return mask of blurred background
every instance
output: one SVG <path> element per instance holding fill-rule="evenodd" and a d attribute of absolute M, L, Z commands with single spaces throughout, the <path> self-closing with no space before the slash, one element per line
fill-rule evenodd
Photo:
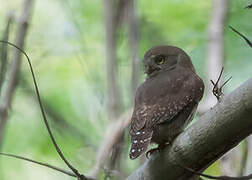
<path fill-rule="evenodd" d="M 252 71 L 251 48 L 235 33 L 228 26 L 230 25 L 252 40 L 252 9 L 243 9 L 252 2 L 248 0 L 148 0 L 52 0 L 0 0 L 0 39 L 9 40 L 25 50 L 32 60 L 43 103 L 54 134 L 57 141 L 68 160 L 81 172 L 102 179 L 124 179 L 145 161 L 144 157 L 133 161 L 128 158 L 129 145 L 128 126 L 131 114 L 135 89 L 144 79 L 143 69 L 141 61 L 145 52 L 153 46 L 163 44 L 175 45 L 183 49 L 189 54 L 198 73 L 203 79 L 207 87 L 204 98 L 199 107 L 197 118 L 216 103 L 215 97 L 211 93 L 210 79 L 216 81 L 222 66 L 224 66 L 224 80 L 232 76 L 231 81 L 224 87 L 224 94 L 229 93 L 251 77 Z M 0 151 L 23 156 L 67 169 L 64 163 L 58 156 L 51 142 L 41 116 L 40 111 L 27 61 L 15 48 L 0 44 Z M 73 178 L 55 171 L 27 162 L 0 156 L 0 180 L 34 180 L 69 180 Z M 248 138 L 233 150 L 209 167 L 205 172 L 212 175 L 240 175 L 252 172 L 252 139 Z"/>

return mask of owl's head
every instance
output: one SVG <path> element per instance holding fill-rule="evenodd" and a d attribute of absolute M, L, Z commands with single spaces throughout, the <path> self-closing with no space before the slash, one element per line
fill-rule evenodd
<path fill-rule="evenodd" d="M 168 71 L 173 69 L 177 67 L 178 66 L 186 68 L 188 68 L 194 72 L 195 72 L 195 70 L 189 56 L 181 49 L 177 47 L 173 46 L 167 46 L 163 45 L 165 46 L 157 46 L 152 48 L 145 53 L 143 63 L 144 63 L 144 67 L 145 73 L 149 76 L 151 76 L 159 72 L 164 71 Z"/>

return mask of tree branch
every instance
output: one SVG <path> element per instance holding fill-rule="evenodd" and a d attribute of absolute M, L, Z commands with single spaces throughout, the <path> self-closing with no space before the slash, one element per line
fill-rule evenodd
<path fill-rule="evenodd" d="M 199 120 L 176 138 L 171 146 L 169 146 L 163 151 L 161 153 L 155 154 L 144 164 L 127 178 L 129 180 L 135 180 L 142 179 L 146 180 L 163 179 L 191 179 L 194 175 L 180 167 L 188 167 L 198 172 L 201 172 L 228 151 L 234 147 L 246 137 L 252 133 L 252 78 L 238 88 L 223 98 L 221 102 L 216 105 L 202 116 Z"/>
<path fill-rule="evenodd" d="M 77 177 L 76 175 L 71 172 L 60 168 L 55 166 L 51 165 L 50 164 L 37 161 L 27 158 L 20 156 L 7 153 L 1 153 L 0 151 L 0 155 L 1 155 L 14 158 L 30 162 L 36 164 L 46 167 L 47 167 L 54 170 L 58 171 L 64 174 L 66 174 L 73 177 Z"/>
<path fill-rule="evenodd" d="M 231 26 L 229 26 L 230 29 L 236 33 L 245 40 L 247 44 L 251 47 L 252 47 L 252 42 L 245 36 L 238 31 L 234 28 Z"/>
<path fill-rule="evenodd" d="M 206 174 L 198 173 L 198 172 L 193 170 L 189 168 L 184 168 L 187 170 L 191 172 L 193 173 L 191 174 L 195 174 L 208 178 L 208 179 L 223 180 L 248 180 L 252 178 L 252 174 L 251 174 L 247 176 L 234 177 L 226 176 L 211 176 Z"/>

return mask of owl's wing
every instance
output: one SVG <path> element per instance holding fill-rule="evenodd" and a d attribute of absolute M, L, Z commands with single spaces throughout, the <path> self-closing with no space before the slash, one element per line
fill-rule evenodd
<path fill-rule="evenodd" d="M 190 103 L 194 101 L 195 103 L 199 102 L 203 94 L 204 89 L 204 85 L 201 79 L 193 76 L 194 77 L 189 77 L 181 78 L 176 82 L 176 86 L 172 91 L 171 88 L 167 88 L 173 86 L 174 81 L 166 80 L 166 86 L 161 88 L 152 84 L 151 86 L 140 87 L 139 91 L 136 95 L 136 99 L 141 100 L 136 102 L 135 103 L 135 108 L 132 116 L 132 120 L 130 130 L 132 145 L 130 155 L 132 159 L 136 158 L 146 150 L 150 142 L 152 135 L 153 128 L 158 124 L 170 121 Z M 149 92 L 153 92 L 153 96 L 145 96 L 151 93 Z M 140 144 L 137 142 L 142 142 Z M 148 91 L 148 93 L 145 92 Z"/>
<path fill-rule="evenodd" d="M 150 143 L 153 132 L 151 128 L 144 128 L 144 126 L 148 119 L 150 114 L 148 113 L 147 113 L 149 109 L 148 110 L 144 104 L 143 106 L 136 109 L 137 108 L 135 108 L 132 116 L 130 129 L 131 141 L 131 146 L 130 153 L 129 155 L 131 159 L 134 159 L 141 155 L 141 154 L 147 150 L 148 146 Z M 142 122 L 141 120 L 142 118 Z"/>
<path fill-rule="evenodd" d="M 179 93 L 171 95 L 167 95 L 167 97 L 165 97 L 158 99 L 157 100 L 155 104 L 143 104 L 139 107 L 135 109 L 133 113 L 132 120 L 130 128 L 130 132 L 132 143 L 132 148 L 137 150 L 140 149 L 142 150 L 139 153 L 146 150 L 150 142 L 152 136 L 152 132 L 155 126 L 162 123 L 171 121 L 175 116 L 182 112 L 185 107 L 192 102 L 193 102 L 193 94 L 188 90 L 184 91 L 182 95 Z M 136 142 L 142 142 L 141 146 L 138 147 L 139 144 Z M 134 152 L 137 153 L 139 152 Z"/>
<path fill-rule="evenodd" d="M 132 117 L 130 129 L 130 133 L 133 134 L 143 128 L 153 128 L 153 125 L 159 124 L 170 120 L 185 108 L 189 103 L 194 102 L 197 104 L 203 96 L 204 89 L 204 85 L 202 80 L 196 75 L 191 75 L 189 78 L 185 73 L 185 78 L 181 77 L 177 80 L 166 79 L 166 82 L 162 86 L 153 84 L 149 86 L 144 85 L 139 87 L 138 91 L 136 94 L 136 99 L 134 111 Z"/>

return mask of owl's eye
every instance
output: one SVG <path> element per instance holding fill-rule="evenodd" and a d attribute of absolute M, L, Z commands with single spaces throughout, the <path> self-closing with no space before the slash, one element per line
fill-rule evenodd
<path fill-rule="evenodd" d="M 159 56 L 155 58 L 155 62 L 160 65 L 164 63 L 165 61 L 165 57 L 163 56 Z"/>

